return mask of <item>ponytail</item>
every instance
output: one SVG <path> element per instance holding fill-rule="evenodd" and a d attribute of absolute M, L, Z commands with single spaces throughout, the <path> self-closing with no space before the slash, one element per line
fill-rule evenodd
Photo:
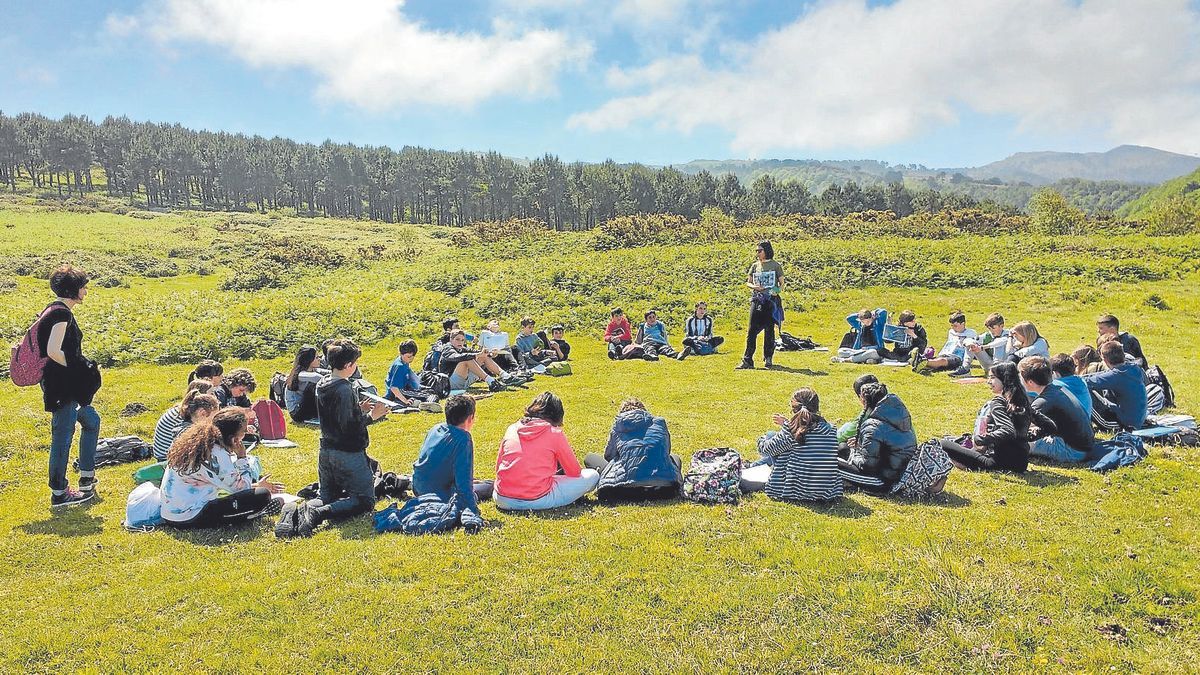
<path fill-rule="evenodd" d="M 788 430 L 797 442 L 802 444 L 808 431 L 812 429 L 817 423 L 824 420 L 819 413 L 819 397 L 813 388 L 804 387 L 798 390 L 793 395 L 791 403 L 793 414 L 786 424 Z"/>

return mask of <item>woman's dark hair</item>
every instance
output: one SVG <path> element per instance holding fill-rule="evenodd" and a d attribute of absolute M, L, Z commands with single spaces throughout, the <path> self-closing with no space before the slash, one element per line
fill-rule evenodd
<path fill-rule="evenodd" d="M 774 255 L 773 247 L 770 241 L 766 240 L 762 240 L 757 244 L 757 248 L 761 248 L 763 250 L 765 259 L 773 259 Z"/>
<path fill-rule="evenodd" d="M 853 390 L 856 396 L 860 396 L 863 388 L 866 384 L 879 382 L 878 378 L 873 374 L 868 373 L 857 377 L 853 384 Z"/>
<path fill-rule="evenodd" d="M 880 382 L 873 382 L 863 385 L 859 394 L 865 406 L 865 409 L 871 409 L 877 406 L 889 393 L 886 385 Z"/>
<path fill-rule="evenodd" d="M 194 425 L 182 433 L 175 441 L 168 452 L 167 465 L 180 473 L 188 474 L 197 472 L 200 467 L 211 459 L 213 446 L 218 445 L 229 450 L 236 448 L 241 441 L 247 427 L 248 419 L 245 409 L 234 407 L 219 410 L 210 420 Z"/>
<path fill-rule="evenodd" d="M 565 413 L 562 401 L 558 396 L 551 392 L 543 392 L 537 396 L 525 410 L 525 418 L 530 419 L 542 419 L 557 427 L 562 427 Z"/>
<path fill-rule="evenodd" d="M 814 426 L 823 419 L 819 413 L 819 396 L 812 388 L 804 387 L 794 392 L 791 402 L 793 414 L 787 425 L 788 429 L 798 443 L 803 443 L 806 433 Z"/>
<path fill-rule="evenodd" d="M 222 375 L 224 371 L 221 363 L 217 361 L 209 359 L 201 360 L 189 376 L 189 383 L 197 379 L 210 379 L 213 377 Z"/>
<path fill-rule="evenodd" d="M 1008 402 L 1008 409 L 1010 413 L 1019 413 L 1025 411 L 1029 406 L 1028 396 L 1020 381 L 1018 368 L 1016 364 L 1009 362 L 1002 362 L 992 366 L 990 372 L 1002 385 L 1001 396 Z"/>
<path fill-rule="evenodd" d="M 189 404 L 196 396 L 201 395 L 208 394 L 213 387 L 212 382 L 206 379 L 196 379 L 189 382 L 181 402 L 177 407 L 178 412 L 185 419 L 189 419 L 186 411 Z"/>
<path fill-rule="evenodd" d="M 69 299 L 78 299 L 79 291 L 89 283 L 89 277 L 82 270 L 69 264 L 63 264 L 53 270 L 49 278 L 50 289 L 57 297 Z"/>
<path fill-rule="evenodd" d="M 231 390 L 236 386 L 245 386 L 250 394 L 256 390 L 257 385 L 256 380 L 251 372 L 245 368 L 238 368 L 231 371 L 228 376 L 224 378 L 223 384 Z"/>
<path fill-rule="evenodd" d="M 287 378 L 285 386 L 286 389 L 294 392 L 299 391 L 299 386 L 300 382 L 299 377 L 300 373 L 306 371 L 308 366 L 318 359 L 318 351 L 315 346 L 305 345 L 298 350 L 294 360 L 293 366 Z"/>
<path fill-rule="evenodd" d="M 1083 375 L 1090 364 L 1101 362 L 1101 358 L 1098 351 L 1093 347 L 1089 345 L 1082 345 L 1072 352 L 1071 357 L 1076 366 L 1076 374 Z"/>
<path fill-rule="evenodd" d="M 362 353 L 360 348 L 350 339 L 340 338 L 329 345 L 327 353 L 327 360 L 331 369 L 340 370 L 346 367 L 360 358 Z"/>

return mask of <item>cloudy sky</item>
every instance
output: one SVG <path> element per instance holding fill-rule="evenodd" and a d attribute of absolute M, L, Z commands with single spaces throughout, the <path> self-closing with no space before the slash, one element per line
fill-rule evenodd
<path fill-rule="evenodd" d="M 524 158 L 551 152 L 569 160 L 677 163 L 700 158 L 868 158 L 941 167 L 979 165 L 1024 150 L 1100 151 L 1129 142 L 1200 156 L 1200 0 L 609 0 L 176 0 L 108 2 L 0 0 L 0 48 L 8 61 L 0 73 L 0 109 L 7 113 L 112 115 L 318 142 L 327 138 L 363 144 L 499 151 Z"/>

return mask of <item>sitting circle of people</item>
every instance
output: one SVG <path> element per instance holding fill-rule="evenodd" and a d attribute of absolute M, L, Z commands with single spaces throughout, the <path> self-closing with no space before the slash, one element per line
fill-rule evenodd
<path fill-rule="evenodd" d="M 381 395 L 361 375 L 359 346 L 345 337 L 298 348 L 289 374 L 278 374 L 281 400 L 293 422 L 319 427 L 318 484 L 308 500 L 285 495 L 252 452 L 259 437 L 250 397 L 258 385 L 252 372 L 205 359 L 194 368 L 180 401 L 163 412 L 154 427 L 153 454 L 161 463 L 160 522 L 179 528 L 213 527 L 279 513 L 276 534 L 282 538 L 311 536 L 324 522 L 374 511 L 380 465 L 368 455 L 371 425 L 396 412 L 441 412 L 446 419 L 428 431 L 405 485 L 415 494 L 404 524 L 451 512 L 454 524 L 474 533 L 484 525 L 478 501 L 492 499 L 501 511 L 537 511 L 565 507 L 592 493 L 603 503 L 675 499 L 691 477 L 673 450 L 667 421 L 634 397 L 619 402 L 603 453 L 588 453 L 581 464 L 564 428 L 568 406 L 550 390 L 536 395 L 499 441 L 494 482 L 474 477 L 475 383 L 483 383 L 491 393 L 521 387 L 571 355 L 561 324 L 539 333 L 535 319 L 525 316 L 513 341 L 494 319 L 475 337 L 450 318 L 417 372 L 411 367 L 419 351 L 415 340 L 401 341 Z M 802 386 L 791 395 L 788 412 L 769 416 L 773 428 L 756 441 L 760 459 L 737 467 L 736 483 L 742 492 L 761 491 L 774 500 L 824 502 L 840 499 L 847 488 L 895 495 L 922 459 L 940 451 L 958 469 L 1026 472 L 1031 456 L 1066 463 L 1094 462 L 1103 443 L 1095 433 L 1139 430 L 1163 407 L 1163 387 L 1147 379 L 1148 362 L 1140 344 L 1111 314 L 1098 318 L 1096 344 L 1052 355 L 1048 341 L 1029 320 L 1007 329 L 1000 313 L 987 316 L 982 333 L 969 329 L 963 311 L 951 312 L 945 345 L 935 353 L 913 310 L 903 310 L 890 326 L 886 309 L 862 310 L 847 317 L 850 328 L 832 360 L 841 363 L 902 365 L 926 374 L 941 371 L 963 379 L 978 361 L 992 395 L 965 432 L 919 444 L 909 409 L 874 373 L 862 374 L 852 385 L 861 408 L 856 419 L 837 427 L 825 417 L 817 390 Z M 91 403 L 101 384 L 98 366 L 83 354 L 82 334 L 72 311 L 87 298 L 88 275 L 71 265 L 53 271 L 49 282 L 55 297 L 28 334 L 45 358 L 40 384 L 46 411 L 52 414 L 49 474 L 52 508 L 87 501 L 96 494 L 95 457 L 101 421 Z M 715 335 L 707 304 L 699 301 L 686 321 L 681 353 L 669 346 L 667 328 L 651 308 L 635 331 L 621 308 L 613 308 L 603 338 L 610 360 L 676 358 L 715 353 L 724 340 Z M 765 332 L 764 357 L 771 367 L 783 277 L 769 242 L 759 243 L 747 283 L 752 290 L 747 347 L 738 368 L 751 367 L 757 334 Z M 78 425 L 78 488 L 69 486 L 65 470 Z M 950 467 L 920 486 L 924 495 L 941 493 Z"/>

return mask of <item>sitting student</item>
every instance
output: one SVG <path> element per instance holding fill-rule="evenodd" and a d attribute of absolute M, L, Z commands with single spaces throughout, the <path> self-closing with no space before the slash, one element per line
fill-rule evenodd
<path fill-rule="evenodd" d="M 228 408 L 219 411 L 208 421 L 194 425 L 182 434 L 171 447 L 161 485 L 161 516 L 166 523 L 180 528 L 211 527 L 255 519 L 279 505 L 273 502 L 273 495 L 281 491 L 283 486 L 263 476 L 255 480 L 242 440 L 246 433 L 248 421 L 244 409 Z"/>
<path fill-rule="evenodd" d="M 320 353 L 315 346 L 303 346 L 297 352 L 292 368 L 287 377 L 284 388 L 284 397 L 285 405 L 292 420 L 298 423 L 314 421 L 317 417 L 316 386 L 323 376 L 318 370 L 320 363 Z"/>
<path fill-rule="evenodd" d="M 658 320 L 656 310 L 649 310 L 644 314 L 645 322 L 639 325 L 638 331 L 634 341 L 634 346 L 642 349 L 644 359 L 648 361 L 657 361 L 662 356 L 683 361 L 686 357 L 687 353 L 677 353 L 668 343 L 665 325 Z"/>
<path fill-rule="evenodd" d="M 723 337 L 713 335 L 713 318 L 707 314 L 707 304 L 702 301 L 695 304 L 694 314 L 685 321 L 685 335 L 683 342 L 685 355 L 707 355 L 715 353 L 717 348 L 725 341 Z"/>
<path fill-rule="evenodd" d="M 901 478 L 908 463 L 916 451 L 917 441 L 910 414 L 903 402 L 881 382 L 871 382 L 862 385 L 859 391 L 860 402 L 863 407 L 855 436 L 839 454 L 845 453 L 845 457 L 838 460 L 839 475 L 846 482 L 873 492 L 887 492 Z"/>
<path fill-rule="evenodd" d="M 564 337 L 565 331 L 564 327 L 560 324 L 556 324 L 551 327 L 549 338 L 544 332 L 538 333 L 544 342 L 554 353 L 553 358 L 557 361 L 568 361 L 571 347 Z"/>
<path fill-rule="evenodd" d="M 928 346 L 928 339 L 926 331 L 916 320 L 916 313 L 912 310 L 902 310 L 897 318 L 898 325 L 905 330 L 908 338 L 908 344 L 904 346 L 896 343 L 892 349 L 880 354 L 891 360 L 908 362 L 916 367 L 924 357 L 925 351 Z"/>
<path fill-rule="evenodd" d="M 486 354 L 505 370 L 511 372 L 521 371 L 521 366 L 514 354 L 513 346 L 508 344 L 508 335 L 500 329 L 500 321 L 492 319 L 486 324 L 480 335 L 480 343 L 481 351 Z M 503 341 L 503 346 L 489 346 L 489 344 L 497 345 Z"/>
<path fill-rule="evenodd" d="M 1032 356 L 1038 356 L 1048 360 L 1050 356 L 1048 343 L 1040 334 L 1034 324 L 1028 321 L 1021 321 L 1013 327 L 1009 340 L 1007 359 L 1018 365 L 1022 359 Z"/>
<path fill-rule="evenodd" d="M 366 452 L 370 442 L 367 425 L 388 415 L 389 407 L 384 403 L 360 402 L 358 394 L 349 377 L 357 371 L 361 349 L 349 339 L 336 339 L 327 347 L 327 359 L 332 372 L 317 385 L 316 394 L 321 433 L 318 461 L 319 499 L 305 502 L 300 506 L 297 535 L 310 536 L 315 528 L 329 517 L 347 517 L 371 511 L 375 504 L 374 471 Z"/>
<path fill-rule="evenodd" d="M 883 309 L 872 311 L 865 308 L 845 318 L 852 328 L 843 339 L 843 346 L 839 348 L 837 356 L 832 357 L 831 362 L 869 363 L 874 364 L 881 363 L 884 350 L 883 331 L 887 321 L 887 311 Z"/>
<path fill-rule="evenodd" d="M 252 408 L 252 403 L 248 395 L 256 390 L 256 381 L 253 375 L 248 369 L 238 368 L 231 371 L 228 375 L 224 376 L 221 384 L 214 386 L 211 392 L 219 401 L 222 408 L 231 407 Z"/>
<path fill-rule="evenodd" d="M 190 383 L 181 402 L 165 411 L 160 417 L 155 426 L 152 446 L 155 458 L 159 461 L 165 460 L 172 444 L 180 434 L 190 426 L 208 418 L 220 408 L 219 401 L 207 393 L 212 389 L 211 381 L 197 378 Z"/>
<path fill-rule="evenodd" d="M 507 429 L 498 453 L 494 498 L 498 507 L 507 510 L 540 510 L 557 508 L 571 504 L 596 488 L 600 476 L 595 470 L 581 467 L 561 427 L 565 413 L 561 399 L 549 391 L 536 397 L 526 409 L 524 417 Z"/>
<path fill-rule="evenodd" d="M 1079 404 L 1087 417 L 1090 421 L 1092 413 L 1092 406 L 1090 393 L 1085 382 L 1075 371 L 1075 364 L 1071 356 L 1063 352 L 1052 357 L 1049 361 L 1053 374 L 1053 385 L 1068 390 Z"/>
<path fill-rule="evenodd" d="M 635 398 L 626 398 L 620 405 L 610 433 L 604 454 L 590 453 L 585 457 L 584 466 L 598 471 L 600 475 L 596 497 L 603 502 L 636 501 L 676 498 L 682 485 L 681 458 L 671 454 L 671 440 L 666 421 L 649 413 L 642 402 Z"/>
<path fill-rule="evenodd" d="M 780 429 L 766 434 L 758 439 L 758 452 L 770 462 L 743 470 L 741 484 L 743 491 L 764 490 L 771 499 L 790 501 L 828 501 L 843 497 L 843 483 L 838 471 L 838 446 L 836 432 L 819 413 L 819 397 L 813 389 L 806 387 L 798 390 L 793 394 L 790 404 L 792 414 L 790 418 L 777 413 L 771 419 Z"/>
<path fill-rule="evenodd" d="M 189 383 L 197 379 L 203 379 L 208 380 L 214 387 L 222 385 L 223 373 L 223 368 L 222 364 L 214 360 L 208 359 L 203 359 L 188 376 Z"/>
<path fill-rule="evenodd" d="M 962 367 L 958 369 L 961 375 L 969 374 L 973 359 L 978 360 L 984 371 L 988 371 L 994 363 L 1007 360 L 1008 355 L 1010 331 L 1005 328 L 1005 319 L 1000 313 L 992 313 L 985 320 L 985 331 L 978 340 L 972 340 L 967 343 L 967 349 Z"/>
<path fill-rule="evenodd" d="M 967 328 L 965 315 L 960 311 L 954 311 L 949 318 L 950 328 L 948 332 L 947 340 L 937 356 L 925 362 L 925 366 L 932 371 L 941 371 L 950 370 L 952 376 L 960 376 L 964 374 L 961 370 L 964 362 L 968 341 L 973 341 L 979 336 L 973 329 Z"/>
<path fill-rule="evenodd" d="M 435 425 L 427 434 L 413 468 L 412 485 L 415 495 L 436 494 L 441 501 L 447 502 L 454 497 L 461 512 L 461 522 L 468 533 L 477 532 L 483 524 L 477 501 L 491 495 L 492 483 L 474 481 L 474 453 L 471 433 L 475 420 L 475 401 L 468 396 L 456 395 L 447 399 L 445 408 L 446 422 Z"/>
<path fill-rule="evenodd" d="M 531 369 L 541 365 L 547 365 L 553 360 L 541 336 L 535 333 L 536 322 L 531 316 L 524 316 L 520 323 L 520 329 L 513 351 L 514 355 L 522 365 Z"/>
<path fill-rule="evenodd" d="M 1100 372 L 1104 370 L 1104 364 L 1097 349 L 1089 345 L 1082 345 L 1072 352 L 1071 357 L 1075 365 L 1075 371 L 1077 375 L 1081 376 Z"/>
<path fill-rule="evenodd" d="M 632 343 L 633 334 L 631 326 L 621 307 L 614 307 L 610 313 L 610 320 L 605 331 L 604 340 L 607 344 L 608 359 L 618 360 L 624 357 L 623 350 Z"/>
<path fill-rule="evenodd" d="M 1032 356 L 1024 359 L 1017 365 L 1022 384 L 1027 392 L 1036 396 L 1032 403 L 1034 418 L 1030 431 L 1031 445 L 1029 454 L 1061 462 L 1081 462 L 1087 459 L 1092 450 L 1094 439 L 1090 418 L 1071 391 L 1063 387 L 1053 386 L 1053 371 L 1049 362 L 1041 356 Z"/>
<path fill-rule="evenodd" d="M 1098 336 L 1097 341 L 1097 347 L 1100 347 L 1100 338 L 1111 335 L 1121 344 L 1124 351 L 1136 365 L 1143 369 L 1147 368 L 1148 363 L 1138 339 L 1127 332 L 1120 331 L 1118 318 L 1109 313 L 1100 317 L 1097 321 Z"/>
<path fill-rule="evenodd" d="M 485 381 L 490 391 L 497 392 L 506 390 L 510 386 L 517 386 L 523 381 L 506 372 L 490 357 L 486 353 L 473 351 L 467 348 L 465 334 L 460 328 L 450 331 L 450 341 L 442 347 L 439 363 L 439 370 L 450 377 L 450 390 L 455 391 L 465 390 L 477 381 Z"/>
<path fill-rule="evenodd" d="M 1023 473 L 1027 468 L 1030 444 L 1028 440 L 1033 414 L 1027 395 L 1021 384 L 1016 365 L 1008 361 L 996 364 L 989 370 L 988 383 L 995 396 L 985 403 L 976 420 L 976 428 L 970 439 L 973 446 L 968 447 L 949 438 L 943 438 L 940 443 L 957 467 L 967 469 L 1008 470 Z"/>
<path fill-rule="evenodd" d="M 1147 398 L 1143 370 L 1133 363 L 1126 361 L 1124 348 L 1118 340 L 1112 340 L 1103 344 L 1100 351 L 1106 370 L 1092 374 L 1087 374 L 1082 377 L 1092 395 L 1093 411 L 1092 418 L 1098 427 L 1111 431 L 1130 431 L 1142 428 L 1147 414 Z"/>
<path fill-rule="evenodd" d="M 418 349 L 415 341 L 410 339 L 400 343 L 398 349 L 399 354 L 390 366 L 385 385 L 386 389 L 385 398 L 399 403 L 407 407 L 432 412 L 440 412 L 441 408 L 434 395 L 422 390 L 420 380 L 410 365 L 415 358 Z"/>

